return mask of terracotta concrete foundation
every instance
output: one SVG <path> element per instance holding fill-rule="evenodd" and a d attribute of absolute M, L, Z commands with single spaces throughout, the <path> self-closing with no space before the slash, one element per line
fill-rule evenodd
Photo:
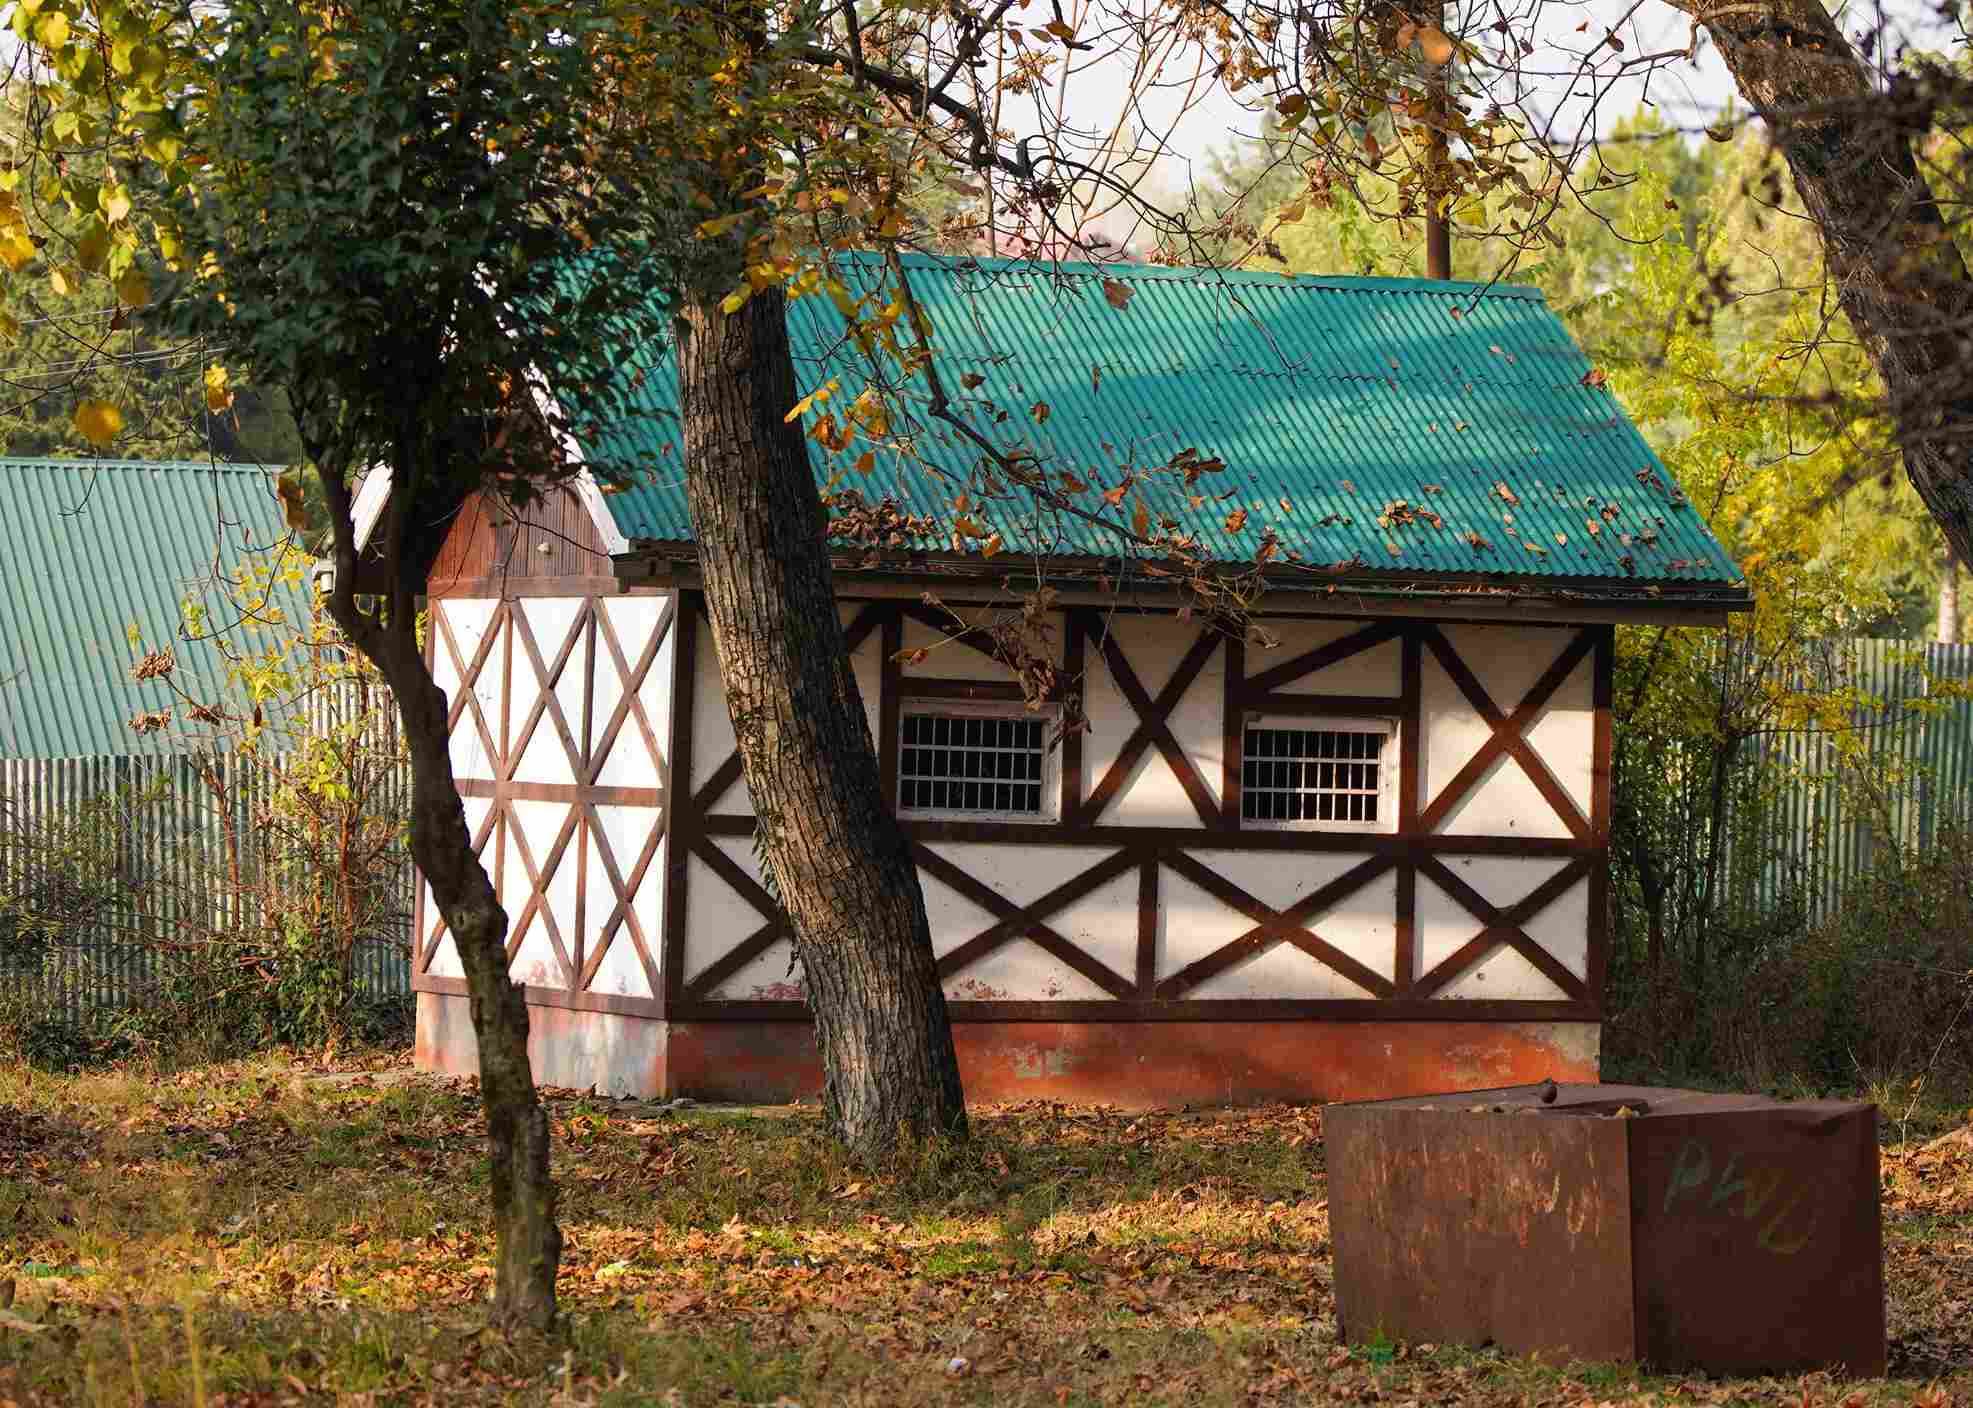
<path fill-rule="evenodd" d="M 1379 1099 L 1449 1090 L 1498 1087 L 1539 1081 L 1596 1082 L 1601 1030 L 1595 1022 L 1342 1021 L 956 1022 L 953 1031 L 968 1099 L 977 1104 L 1038 1099 L 1137 1107 Z M 809 1024 L 791 1021 L 675 1022 L 530 1004 L 530 1050 L 538 1082 L 643 1098 L 686 1096 L 702 1100 L 769 1103 L 816 1097 L 822 1087 L 819 1063 Z M 470 1075 L 478 1068 L 466 998 L 422 991 L 418 996 L 417 1063 L 423 1069 Z"/>

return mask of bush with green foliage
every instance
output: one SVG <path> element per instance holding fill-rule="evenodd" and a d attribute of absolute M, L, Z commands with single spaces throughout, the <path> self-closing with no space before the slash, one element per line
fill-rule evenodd
<path fill-rule="evenodd" d="M 235 617 L 219 628 L 196 599 L 187 604 L 177 646 L 141 653 L 132 672 L 174 689 L 177 705 L 132 720 L 138 731 L 177 737 L 184 751 L 157 761 L 130 757 L 105 770 L 108 785 L 57 812 L 28 812 L 25 798 L 0 799 L 0 1051 L 62 1067 L 136 1053 L 205 1060 L 276 1044 L 302 1046 L 401 1039 L 409 1034 L 410 998 L 372 990 L 362 979 L 363 959 L 381 946 L 408 951 L 412 881 L 404 827 L 409 773 L 390 700 L 369 664 L 347 650 L 319 615 L 294 622 L 280 602 L 306 576 L 306 559 L 286 548 L 238 568 L 225 584 Z M 220 697 L 193 697 L 176 666 L 180 649 L 219 651 L 227 684 Z"/>

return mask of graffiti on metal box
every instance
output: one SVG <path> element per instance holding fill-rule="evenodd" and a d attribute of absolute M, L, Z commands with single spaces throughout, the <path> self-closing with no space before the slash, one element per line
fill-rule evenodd
<path fill-rule="evenodd" d="M 1753 1228 L 1755 1245 L 1776 1255 L 1793 1256 L 1813 1241 L 1819 1214 L 1809 1188 L 1783 1168 L 1745 1159 L 1736 1151 L 1724 1157 L 1697 1139 L 1687 1139 L 1681 1148 L 1670 1174 L 1663 1205 L 1666 1215 L 1682 1209 L 1686 1214 L 1734 1219 Z"/>

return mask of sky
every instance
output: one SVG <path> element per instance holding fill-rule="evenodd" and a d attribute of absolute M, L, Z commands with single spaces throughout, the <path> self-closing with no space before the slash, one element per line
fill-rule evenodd
<path fill-rule="evenodd" d="M 1486 26 L 1501 16 L 1522 33 L 1531 23 L 1537 50 L 1522 60 L 1521 112 L 1530 125 L 1545 128 L 1553 141 L 1570 148 L 1644 107 L 1695 139 L 1735 104 L 1735 89 L 1723 62 L 1702 31 L 1664 0 L 1449 0 L 1449 9 L 1465 17 L 1467 32 L 1488 39 Z M 1158 144 L 1164 155 L 1155 163 L 1155 185 L 1174 196 L 1210 174 L 1210 155 L 1234 147 L 1260 129 L 1260 115 L 1218 91 L 1186 107 L 1179 88 L 1197 64 L 1196 52 L 1173 49 L 1158 76 L 1162 84 L 1140 99 L 1137 125 L 1169 130 Z M 1876 28 L 1895 39 L 1875 51 L 1885 58 L 1901 45 L 1957 52 L 1965 44 L 1960 23 L 1943 17 L 1933 0 L 1867 0 L 1842 7 L 1843 28 L 1855 39 Z M 1126 63 L 1106 58 L 1088 61 L 1066 86 L 1065 117 L 1092 145 L 1115 124 L 1134 84 Z M 1003 110 L 1003 123 L 1016 132 L 1047 130 L 1048 124 L 1011 106 Z M 1614 31 L 1621 50 L 1606 42 Z"/>

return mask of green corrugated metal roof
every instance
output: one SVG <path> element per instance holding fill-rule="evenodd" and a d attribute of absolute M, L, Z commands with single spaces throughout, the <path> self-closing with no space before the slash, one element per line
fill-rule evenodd
<path fill-rule="evenodd" d="M 272 494 L 272 467 L 184 462 L 0 459 L 0 560 L 5 562 L 5 586 L 0 592 L 0 756 L 45 757 L 166 753 L 185 746 L 171 731 L 139 736 L 126 725 L 132 714 L 172 703 L 162 683 L 132 681 L 128 626 L 138 625 L 146 649 L 174 643 L 187 596 L 207 596 L 217 569 L 234 570 L 246 554 L 267 548 L 287 534 L 280 506 Z M 197 697 L 208 697 L 225 673 L 214 649 L 194 644 L 179 644 L 179 680 Z M 292 613 L 301 599 L 291 592 L 284 607 Z"/>
<path fill-rule="evenodd" d="M 1384 574 L 1723 586 L 1742 577 L 1610 392 L 1584 383 L 1592 367 L 1534 288 L 1441 281 L 1291 276 L 1113 264 L 1040 267 L 1017 261 L 908 256 L 906 275 L 933 322 L 947 385 L 981 435 L 1102 486 L 1119 482 L 1124 464 L 1161 464 L 1188 447 L 1224 459 L 1229 469 L 1199 481 L 1209 500 L 1193 507 L 1176 477 L 1149 480 L 1150 508 L 1181 520 L 1219 561 L 1249 561 L 1269 525 L 1300 562 Z M 595 465 L 656 465 L 605 500 L 627 539 L 651 543 L 688 542 L 691 532 L 679 462 L 676 379 L 655 358 L 635 410 L 582 447 Z M 840 376 L 846 400 L 865 383 L 864 369 L 829 299 L 810 295 L 792 304 L 788 321 L 803 391 Z M 848 465 L 867 445 L 833 456 L 810 440 L 817 475 L 946 520 L 948 491 L 925 467 L 881 452 L 875 473 L 859 478 Z M 1024 523 L 1005 508 L 992 517 L 1011 550 L 1068 556 L 1115 553 L 1115 537 L 1074 519 Z M 963 473 L 975 456 L 963 436 L 923 415 L 922 385 L 914 382 L 921 458 Z M 1120 310 L 1105 298 L 1104 280 L 1120 280 L 1133 294 Z M 873 256 L 850 256 L 851 278 L 869 280 Z M 1248 510 L 1244 532 L 1224 528 L 1233 508 Z M 985 379 L 962 393 L 967 372 Z"/>

